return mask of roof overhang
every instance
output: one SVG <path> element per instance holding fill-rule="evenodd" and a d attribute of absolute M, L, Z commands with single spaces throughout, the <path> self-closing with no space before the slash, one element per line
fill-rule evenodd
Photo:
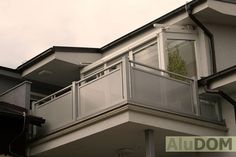
<path fill-rule="evenodd" d="M 0 66 L 0 75 L 3 76 L 12 78 L 17 79 L 22 79 L 20 72 L 18 70 L 5 67 Z"/>
<path fill-rule="evenodd" d="M 233 66 L 231 67 L 216 73 L 212 75 L 202 79 L 198 82 L 203 85 L 207 84 L 208 85 L 210 89 L 220 89 L 228 93 L 231 93 L 236 92 L 236 66 Z"/>
<path fill-rule="evenodd" d="M 22 77 L 33 81 L 37 81 L 58 86 L 61 87 L 67 86 L 69 84 L 73 81 L 78 80 L 80 77 L 79 73 L 79 69 L 83 67 L 89 63 L 101 58 L 101 54 L 99 53 L 98 49 L 90 48 L 68 47 L 52 47 L 18 67 L 17 70 L 21 71 L 22 73 Z"/>
<path fill-rule="evenodd" d="M 236 4 L 232 3 L 227 3 L 222 1 L 212 0 L 208 0 L 206 3 L 206 8 L 196 13 L 195 14 L 195 15 L 201 22 L 209 24 L 219 24 L 236 26 L 236 11 L 235 13 L 236 8 Z"/>

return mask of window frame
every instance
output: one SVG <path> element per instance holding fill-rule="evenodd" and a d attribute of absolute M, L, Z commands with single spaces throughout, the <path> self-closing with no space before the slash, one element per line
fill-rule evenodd
<path fill-rule="evenodd" d="M 117 50 L 112 53 L 101 60 L 99 60 L 91 65 L 82 69 L 81 74 L 83 78 L 83 74 L 87 73 L 91 70 L 96 68 L 97 66 L 104 65 L 106 61 L 107 62 L 118 56 L 128 55 L 126 56 L 128 56 L 130 60 L 134 60 L 134 54 L 136 53 L 147 46 L 154 43 L 155 42 L 157 43 L 158 67 L 160 69 L 167 70 L 166 66 L 164 56 L 167 47 L 166 42 L 167 39 L 183 39 L 188 40 L 188 39 L 196 41 L 195 44 L 195 55 L 196 65 L 197 79 L 207 76 L 211 74 L 212 70 L 209 65 L 211 64 L 210 56 L 209 53 L 207 37 L 204 34 L 200 29 L 189 26 L 171 25 L 172 26 L 160 27 L 156 28 L 151 32 L 146 35 L 136 39 L 132 42 L 129 43 L 120 49 Z"/>
<path fill-rule="evenodd" d="M 198 31 L 196 30 L 188 30 L 172 28 L 165 29 L 161 28 L 160 27 L 157 31 L 156 38 L 149 39 L 138 45 L 137 45 L 130 50 L 129 57 L 130 59 L 135 61 L 134 56 L 135 54 L 144 49 L 154 44 L 157 44 L 157 51 L 158 61 L 158 65 L 157 67 L 164 70 L 167 70 L 167 66 L 166 62 L 167 58 L 167 55 L 165 54 L 167 50 L 167 43 L 166 45 L 167 40 L 187 40 L 194 41 L 194 46 L 195 52 L 194 56 L 196 63 L 196 77 L 199 78 L 199 60 L 200 60 L 198 55 L 199 49 L 199 42 Z"/>
<path fill-rule="evenodd" d="M 161 40 L 158 42 L 162 45 L 158 46 L 160 47 L 159 54 L 159 68 L 162 69 L 167 70 L 168 63 L 167 65 L 166 61 L 168 60 L 168 55 L 166 55 L 167 47 L 167 40 L 185 40 L 194 41 L 194 52 L 195 50 L 194 56 L 196 63 L 196 78 L 199 78 L 200 76 L 199 66 L 200 64 L 199 62 L 200 60 L 198 52 L 199 52 L 199 41 L 198 32 L 195 30 L 179 30 L 171 29 L 169 28 L 168 30 L 164 29 L 161 30 L 163 31 L 160 31 L 158 40 Z"/>

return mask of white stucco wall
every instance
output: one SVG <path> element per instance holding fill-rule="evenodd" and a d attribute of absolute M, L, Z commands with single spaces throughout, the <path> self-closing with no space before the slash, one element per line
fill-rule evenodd
<path fill-rule="evenodd" d="M 231 66 L 236 65 L 236 60 L 235 62 L 236 56 L 236 26 L 213 24 L 207 24 L 207 26 L 214 35 L 215 43 L 216 57 L 217 67 L 217 71 L 220 71 Z"/>

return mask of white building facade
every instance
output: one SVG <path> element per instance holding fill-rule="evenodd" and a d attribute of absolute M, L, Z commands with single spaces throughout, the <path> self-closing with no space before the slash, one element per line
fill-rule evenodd
<path fill-rule="evenodd" d="M 234 157 L 235 153 L 191 153 L 165 152 L 165 137 L 170 136 L 236 136 L 235 110 L 236 106 L 235 65 L 236 9 L 236 5 L 233 1 L 213 0 L 195 0 L 130 33 L 99 49 L 91 48 L 52 47 L 17 68 L 23 80 L 31 81 L 30 93 L 27 88 L 28 100 L 26 107 L 30 110 L 32 115 L 45 118 L 46 122 L 41 128 L 33 128 L 30 136 L 31 142 L 27 149 L 29 156 L 49 157 L 80 156 L 92 157 L 101 156 L 105 157 L 116 156 L 124 157 L 193 156 L 219 156 Z M 15 88 L 1 95 L 0 100 L 9 101 Z"/>

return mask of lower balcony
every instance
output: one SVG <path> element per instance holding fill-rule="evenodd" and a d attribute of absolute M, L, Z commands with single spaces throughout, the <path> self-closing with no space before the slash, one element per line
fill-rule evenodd
<path fill-rule="evenodd" d="M 219 104 L 206 97 L 198 97 L 197 86 L 196 81 L 193 79 L 131 61 L 126 58 L 122 59 L 104 69 L 89 76 L 78 82 L 74 82 L 69 86 L 33 104 L 32 114 L 46 119 L 45 125 L 41 128 L 34 129 L 33 136 L 33 141 L 30 146 L 29 151 L 31 156 L 85 156 L 89 157 L 100 156 L 106 157 L 119 155 L 119 150 L 126 149 L 132 154 L 137 157 L 145 156 L 145 138 L 144 134 L 145 130 L 151 129 L 158 133 L 154 138 L 161 144 L 157 151 L 164 153 L 164 145 L 163 138 L 167 135 L 224 135 L 226 130 L 221 115 Z"/>

